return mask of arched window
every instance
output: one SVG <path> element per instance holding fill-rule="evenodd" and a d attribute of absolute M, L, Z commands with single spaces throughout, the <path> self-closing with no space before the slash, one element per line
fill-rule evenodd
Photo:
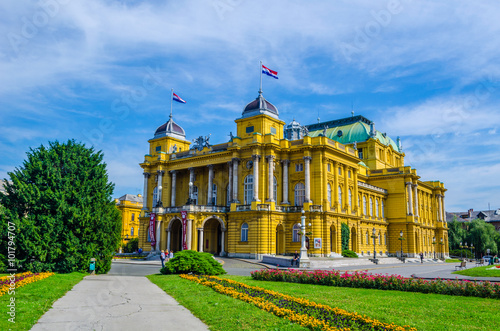
<path fill-rule="evenodd" d="M 375 206 L 376 216 L 378 219 L 379 215 L 379 204 L 378 199 L 375 199 Z"/>
<path fill-rule="evenodd" d="M 342 190 L 341 186 L 338 186 L 338 200 L 340 207 L 341 209 L 342 207 Z"/>
<path fill-rule="evenodd" d="M 370 196 L 370 216 L 371 216 L 375 215 L 373 213 L 373 200 Z"/>
<path fill-rule="evenodd" d="M 301 229 L 301 225 L 297 223 L 293 226 L 292 241 L 295 242 L 299 242 L 300 240 L 300 235 L 299 233 Z"/>
<path fill-rule="evenodd" d="M 247 242 L 248 240 L 248 225 L 246 222 L 241 225 L 241 241 L 243 242 Z"/>
<path fill-rule="evenodd" d="M 384 207 L 385 205 L 383 199 L 381 203 L 382 214 L 382 218 L 385 218 L 385 212 Z"/>
<path fill-rule="evenodd" d="M 212 202 L 210 202 L 214 205 L 217 205 L 217 185 L 215 184 L 213 184 L 212 191 Z"/>
<path fill-rule="evenodd" d="M 352 192 L 350 188 L 349 187 L 348 194 L 348 198 L 349 208 L 352 209 Z"/>
<path fill-rule="evenodd" d="M 387 233 L 384 233 L 384 240 L 386 246 L 387 244 Z"/>
<path fill-rule="evenodd" d="M 134 229 L 135 228 L 131 227 L 130 235 L 133 236 L 134 236 Z"/>
<path fill-rule="evenodd" d="M 295 206 L 302 206 L 304 202 L 305 198 L 305 187 L 303 183 L 297 183 L 295 186 L 294 193 L 295 191 Z"/>
<path fill-rule="evenodd" d="M 379 231 L 378 238 L 378 244 L 381 245 L 381 235 Z"/>
<path fill-rule="evenodd" d="M 332 194 L 331 190 L 331 186 L 328 182 L 327 187 L 327 195 L 328 205 L 331 206 L 332 204 L 331 197 L 332 199 L 331 192 Z"/>
<path fill-rule="evenodd" d="M 158 195 L 158 187 L 155 187 L 153 190 L 153 195 L 152 206 L 155 207 L 156 207 L 157 203 Z"/>
<path fill-rule="evenodd" d="M 192 189 L 192 194 L 193 204 L 196 205 L 198 204 L 198 190 L 197 186 L 193 186 Z"/>
<path fill-rule="evenodd" d="M 230 206 L 231 200 L 229 187 L 229 183 L 226 188 L 226 205 L 229 206 Z"/>
<path fill-rule="evenodd" d="M 367 229 L 366 236 L 366 243 L 369 244 L 369 233 Z"/>
<path fill-rule="evenodd" d="M 253 175 L 249 175 L 245 177 L 244 184 L 244 203 L 248 205 L 251 204 L 253 196 Z"/>
<path fill-rule="evenodd" d="M 276 203 L 277 201 L 277 181 L 276 177 L 273 177 L 273 198 Z"/>
<path fill-rule="evenodd" d="M 363 214 L 366 215 L 367 215 L 367 203 L 366 196 L 363 196 Z"/>

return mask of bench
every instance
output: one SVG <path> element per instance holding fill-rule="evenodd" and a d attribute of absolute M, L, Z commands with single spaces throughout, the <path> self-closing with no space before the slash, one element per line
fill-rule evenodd
<path fill-rule="evenodd" d="M 485 265 L 485 260 L 483 259 L 478 260 L 476 262 L 476 266 Z"/>
<path fill-rule="evenodd" d="M 460 265 L 455 266 L 456 271 L 457 270 L 459 269 L 461 270 L 466 268 L 466 261 L 462 261 L 460 264 Z"/>

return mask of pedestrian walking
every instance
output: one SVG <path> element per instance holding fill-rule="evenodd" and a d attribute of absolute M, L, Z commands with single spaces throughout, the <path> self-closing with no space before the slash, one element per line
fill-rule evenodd
<path fill-rule="evenodd" d="M 174 257 L 174 253 L 172 249 L 169 253 L 169 259 L 172 259 Z"/>
<path fill-rule="evenodd" d="M 164 262 L 166 258 L 165 251 L 163 250 L 161 250 L 160 258 L 162 267 L 163 269 L 165 265 L 164 266 Z"/>
<path fill-rule="evenodd" d="M 423 260 L 424 256 L 422 252 L 420 254 L 421 263 L 423 263 Z"/>

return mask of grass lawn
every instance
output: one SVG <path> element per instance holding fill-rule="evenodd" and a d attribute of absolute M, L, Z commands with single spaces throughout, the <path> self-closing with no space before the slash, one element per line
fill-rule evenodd
<path fill-rule="evenodd" d="M 475 267 L 454 272 L 452 273 L 457 274 L 464 275 L 474 277 L 500 277 L 500 268 L 495 268 L 497 267 L 493 266 L 488 265 L 488 266 Z"/>
<path fill-rule="evenodd" d="M 459 259 L 446 259 L 445 262 L 448 263 L 459 263 L 462 261 Z"/>
<path fill-rule="evenodd" d="M 211 330 L 225 330 L 229 331 L 238 330 L 307 330 L 307 329 L 282 318 L 277 317 L 254 306 L 237 299 L 220 294 L 209 288 L 181 278 L 176 275 L 157 275 L 146 276 L 167 293 L 176 299 L 180 304 L 188 309 L 196 316 L 209 326 Z"/>
<path fill-rule="evenodd" d="M 42 280 L 24 286 L 15 290 L 15 295 L 4 294 L 0 299 L 0 310 L 2 317 L 0 320 L 0 330 L 29 330 L 47 310 L 49 310 L 53 303 L 61 297 L 83 278 L 86 274 L 78 273 L 73 273 L 69 274 L 56 274 Z M 15 324 L 8 321 L 9 315 L 7 315 L 8 309 L 7 304 L 9 304 L 11 297 L 15 297 Z"/>
<path fill-rule="evenodd" d="M 244 276 L 222 276 L 238 281 L 287 294 L 351 311 L 360 313 L 387 323 L 393 322 L 399 325 L 409 325 L 415 327 L 419 330 L 500 330 L 500 320 L 497 313 L 500 309 L 500 300 L 465 297 L 366 289 L 342 288 L 314 285 L 290 283 L 256 281 Z M 152 275 L 147 277 L 159 286 L 202 320 L 213 330 L 231 330 L 235 329 L 250 330 L 287 330 L 302 329 L 301 327 L 291 324 L 286 320 L 275 317 L 241 301 L 224 296 L 210 289 L 175 276 Z"/>

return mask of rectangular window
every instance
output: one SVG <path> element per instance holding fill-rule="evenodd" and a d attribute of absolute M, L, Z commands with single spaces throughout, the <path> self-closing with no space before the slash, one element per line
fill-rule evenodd
<path fill-rule="evenodd" d="M 271 127 L 271 134 L 274 134 L 275 135 L 277 131 L 275 127 Z"/>
<path fill-rule="evenodd" d="M 131 215 L 131 221 L 134 222 L 135 215 L 133 212 Z"/>
<path fill-rule="evenodd" d="M 246 133 L 252 133 L 254 130 L 254 126 L 248 126 L 250 127 L 246 127 Z"/>
<path fill-rule="evenodd" d="M 301 163 L 297 163 L 296 166 L 296 172 L 300 172 L 303 171 L 303 164 Z"/>
<path fill-rule="evenodd" d="M 363 159 L 363 150 L 362 148 L 358 148 L 358 157 L 361 159 Z"/>
<path fill-rule="evenodd" d="M 331 170 L 331 165 L 329 162 L 327 165 L 327 171 L 330 172 Z"/>
<path fill-rule="evenodd" d="M 161 146 L 157 146 L 156 148 L 156 152 L 162 151 L 161 150 Z"/>

